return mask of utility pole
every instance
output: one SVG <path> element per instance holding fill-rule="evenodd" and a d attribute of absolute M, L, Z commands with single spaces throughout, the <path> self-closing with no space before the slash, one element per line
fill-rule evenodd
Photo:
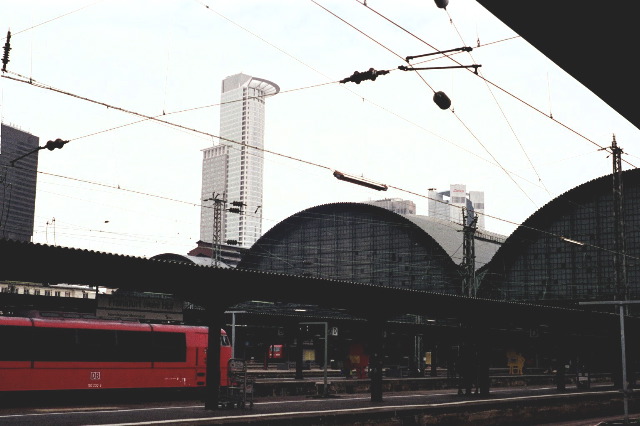
<path fill-rule="evenodd" d="M 629 300 L 629 291 L 627 283 L 626 270 L 626 248 L 624 230 L 623 195 L 623 185 L 622 176 L 621 157 L 623 150 L 617 146 L 615 135 L 613 135 L 612 144 L 610 148 L 612 153 L 613 173 L 613 203 L 615 244 L 614 265 L 614 276 L 616 287 L 616 300 Z"/>
<path fill-rule="evenodd" d="M 477 221 L 478 217 L 475 214 L 470 224 L 468 221 L 467 208 L 462 208 L 463 231 L 463 259 L 461 264 L 462 284 L 462 294 L 471 297 L 476 297 L 477 290 L 475 270 L 475 233 L 477 229 Z"/>

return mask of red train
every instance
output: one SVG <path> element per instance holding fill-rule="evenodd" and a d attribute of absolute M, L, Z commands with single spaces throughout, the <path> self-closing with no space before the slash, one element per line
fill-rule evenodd
<path fill-rule="evenodd" d="M 271 359 L 282 359 L 283 357 L 284 349 L 284 345 L 280 344 L 274 344 L 269 346 L 268 351 L 268 358 Z"/>
<path fill-rule="evenodd" d="M 50 318 L 10 317 L 0 317 L 0 391 L 97 389 L 156 388 L 193 388 L 206 386 L 206 351 L 208 339 L 207 327 L 139 323 L 63 317 Z M 221 385 L 227 386 L 227 365 L 232 353 L 227 334 L 221 329 Z"/>

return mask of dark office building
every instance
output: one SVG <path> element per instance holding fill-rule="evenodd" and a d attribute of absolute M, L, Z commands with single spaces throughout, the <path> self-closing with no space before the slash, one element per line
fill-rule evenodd
<path fill-rule="evenodd" d="M 38 151 L 21 159 L 12 166 L 11 161 L 37 148 L 39 144 L 39 138 L 21 130 L 20 130 L 1 123 L 0 138 L 0 238 L 29 242 L 33 233 L 37 175 Z"/>
<path fill-rule="evenodd" d="M 243 256 L 238 268 L 351 281 L 453 294 L 461 294 L 461 277 L 458 266 L 462 260 L 462 225 L 419 215 L 401 215 L 380 207 L 362 203 L 336 203 L 318 206 L 300 212 L 284 220 L 263 235 Z M 484 231 L 476 233 L 476 263 L 478 267 L 484 265 L 498 249 L 505 237 Z"/>
<path fill-rule="evenodd" d="M 533 214 L 515 231 L 511 234 L 486 268 L 479 295 L 502 300 L 531 301 L 555 304 L 569 304 L 589 300 L 614 300 L 617 293 L 614 270 L 615 242 L 612 175 L 608 175 L 583 184 L 570 190 L 553 200 Z M 640 298 L 640 170 L 635 169 L 623 172 L 623 213 L 627 260 L 627 281 L 629 288 L 629 299 Z"/>

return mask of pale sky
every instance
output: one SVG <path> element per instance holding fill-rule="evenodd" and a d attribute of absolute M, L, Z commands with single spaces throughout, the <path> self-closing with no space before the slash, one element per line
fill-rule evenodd
<path fill-rule="evenodd" d="M 467 184 L 467 190 L 485 191 L 486 230 L 509 235 L 519 224 L 552 199 L 578 185 L 611 172 L 611 159 L 595 145 L 610 146 L 613 133 L 630 163 L 639 164 L 638 130 L 594 95 L 473 0 L 451 0 L 446 12 L 430 0 L 367 0 L 367 8 L 359 0 L 101 0 L 0 0 L 0 38 L 12 31 L 10 59 L 5 76 L 33 81 L 81 97 L 150 116 L 157 116 L 198 132 L 150 121 L 106 131 L 142 119 L 116 109 L 5 78 L 0 78 L 0 112 L 3 122 L 39 136 L 41 145 L 55 138 L 72 140 L 62 150 L 40 151 L 34 242 L 146 257 L 167 252 L 184 254 L 196 246 L 199 236 L 202 149 L 212 145 L 219 130 L 220 81 L 239 72 L 273 81 L 281 87 L 281 93 L 266 100 L 265 149 L 319 166 L 269 154 L 265 155 L 263 233 L 279 222 L 304 209 L 326 203 L 398 198 L 414 200 L 419 214 L 427 214 L 427 188 L 446 190 L 454 183 Z M 424 41 L 440 51 L 470 45 L 474 51 L 453 56 L 460 64 L 481 64 L 479 71 L 493 86 L 465 69 L 431 70 L 418 73 L 396 70 L 406 56 L 435 52 Z M 331 170 L 357 175 L 398 188 L 381 192 L 335 180 Z M 369 68 L 394 71 L 362 84 L 334 82 Z M 437 108 L 431 87 L 450 96 L 454 112 Z M 451 59 L 443 58 L 416 66 L 457 66 Z M 519 101 L 514 96 L 559 121 L 562 125 Z M 329 13 L 333 12 L 356 29 Z"/>

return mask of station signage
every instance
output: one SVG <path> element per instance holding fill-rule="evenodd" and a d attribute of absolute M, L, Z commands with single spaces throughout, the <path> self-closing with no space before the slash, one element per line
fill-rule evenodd
<path fill-rule="evenodd" d="M 151 297 L 111 294 L 113 295 L 105 295 L 99 294 L 97 300 L 96 317 L 103 319 L 153 320 L 168 321 L 183 321 L 183 302 L 172 298 Z"/>

